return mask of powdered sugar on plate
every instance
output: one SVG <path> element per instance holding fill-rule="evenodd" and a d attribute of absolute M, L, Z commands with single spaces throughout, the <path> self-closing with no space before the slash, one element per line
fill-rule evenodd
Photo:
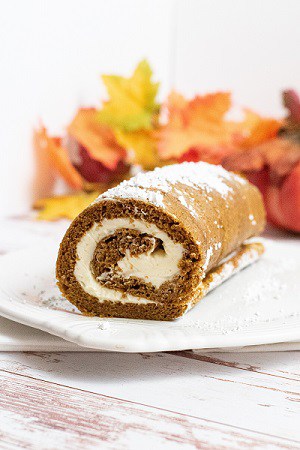
<path fill-rule="evenodd" d="M 194 310 L 190 311 L 183 319 L 181 325 L 188 327 L 198 328 L 200 333 L 216 333 L 227 334 L 255 329 L 255 327 L 261 328 L 263 324 L 276 327 L 278 323 L 288 323 L 291 319 L 300 321 L 300 307 L 295 302 L 295 309 L 291 312 L 289 298 L 298 298 L 300 304 L 300 290 L 298 278 L 300 267 L 299 261 L 294 258 L 292 254 L 280 253 L 278 244 L 271 241 L 267 241 L 266 252 L 260 260 L 240 273 L 206 296 L 197 307 L 199 312 L 203 309 L 203 314 L 198 314 L 198 318 L 194 319 Z M 224 279 L 232 276 L 233 268 L 229 261 L 224 270 L 219 276 Z M 255 255 L 244 254 L 246 260 L 241 262 L 242 266 L 247 263 L 246 259 Z M 218 276 L 214 282 L 218 284 Z M 276 251 L 276 257 L 273 256 Z"/>

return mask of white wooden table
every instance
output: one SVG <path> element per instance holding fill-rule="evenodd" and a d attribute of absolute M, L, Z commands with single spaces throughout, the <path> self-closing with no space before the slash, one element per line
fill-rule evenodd
<path fill-rule="evenodd" d="M 0 449 L 11 449 L 147 449 L 300 449 L 300 352 L 222 353 L 211 353 L 185 351 L 177 352 L 146 354 L 121 354 L 93 352 L 69 352 L 53 353 L 31 352 L 0 352 Z M 1 236 L 6 229 L 6 239 L 0 243 L 2 253 L 37 242 L 52 233 L 50 224 L 39 228 L 25 219 L 22 223 L 22 233 L 16 233 L 20 228 L 20 220 L 1 222 L 0 229 Z"/>

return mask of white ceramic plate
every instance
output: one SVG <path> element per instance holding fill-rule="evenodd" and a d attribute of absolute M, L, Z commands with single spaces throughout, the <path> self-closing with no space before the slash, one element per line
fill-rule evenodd
<path fill-rule="evenodd" d="M 277 241 L 265 240 L 267 251 L 261 260 L 233 277 L 211 293 L 182 318 L 172 322 L 163 322 L 120 319 L 105 319 L 84 317 L 68 302 L 61 297 L 55 285 L 54 270 L 57 250 L 56 245 L 48 243 L 38 248 L 27 249 L 12 253 L 0 258 L 0 315 L 26 325 L 40 329 L 82 346 L 101 350 L 131 352 L 144 352 L 191 349 L 237 347 L 300 340 L 300 249 L 299 240 L 285 241 Z"/>

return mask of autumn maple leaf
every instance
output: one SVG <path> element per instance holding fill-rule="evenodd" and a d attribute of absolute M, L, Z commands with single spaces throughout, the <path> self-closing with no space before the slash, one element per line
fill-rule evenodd
<path fill-rule="evenodd" d="M 160 164 L 157 148 L 157 137 L 156 133 L 152 130 L 140 130 L 129 132 L 125 132 L 121 130 L 116 130 L 116 137 L 119 143 L 127 149 L 129 150 L 129 156 L 132 150 L 132 155 L 131 159 L 133 163 L 140 165 L 147 170 L 151 170 Z"/>
<path fill-rule="evenodd" d="M 74 194 L 42 199 L 36 201 L 33 206 L 33 208 L 39 210 L 37 217 L 37 219 L 51 221 L 59 219 L 64 218 L 72 220 L 84 209 L 94 200 L 96 199 L 100 192 L 92 192 L 88 193 L 84 192 L 79 192 Z"/>
<path fill-rule="evenodd" d="M 248 109 L 244 109 L 245 116 L 243 122 L 237 124 L 240 129 L 240 134 L 236 141 L 236 146 L 243 150 L 259 145 L 277 136 L 277 134 L 281 126 L 281 121 L 272 118 L 268 118 L 263 117 L 256 113 Z"/>
<path fill-rule="evenodd" d="M 108 126 L 100 124 L 97 118 L 97 111 L 93 108 L 79 110 L 68 128 L 68 132 L 88 153 L 92 159 L 100 162 L 107 168 L 111 170 L 116 169 L 118 163 L 126 158 L 126 150 L 117 141 L 114 133 Z"/>
<path fill-rule="evenodd" d="M 151 69 L 147 61 L 144 60 L 139 63 L 131 77 L 127 78 L 121 76 L 111 75 L 103 75 L 102 79 L 107 89 L 109 96 L 109 100 L 104 103 L 102 110 L 99 111 L 97 116 L 99 121 L 103 124 L 126 131 L 135 131 L 141 129 L 151 129 L 153 124 L 153 116 L 158 113 L 159 107 L 155 100 L 159 84 L 151 82 L 152 73 Z"/>
<path fill-rule="evenodd" d="M 158 146 L 160 156 L 164 159 L 174 158 L 179 159 L 183 154 L 191 149 L 196 149 L 199 147 L 203 153 L 203 149 L 217 147 L 225 147 L 231 144 L 233 131 L 231 122 L 224 121 L 224 116 L 231 106 L 230 94 L 221 92 L 202 96 L 197 96 L 192 100 L 188 101 L 184 97 L 177 93 L 173 92 L 169 97 L 167 102 L 168 122 L 162 129 L 160 133 L 160 140 Z"/>
<path fill-rule="evenodd" d="M 273 119 L 263 118 L 249 110 L 245 110 L 244 120 L 237 122 L 226 120 L 225 116 L 231 106 L 230 93 L 220 93 L 210 94 L 200 97 L 198 96 L 189 101 L 175 92 L 170 95 L 167 103 L 168 121 L 161 131 L 161 135 L 158 147 L 160 155 L 162 159 L 174 158 L 181 162 L 186 160 L 195 161 L 204 160 L 211 163 L 219 164 L 223 158 L 239 149 L 259 144 L 275 136 L 281 123 Z"/>
<path fill-rule="evenodd" d="M 65 147 L 61 145 L 61 138 L 50 137 L 47 132 L 46 128 L 42 127 L 39 130 L 35 130 L 33 138 L 36 157 L 39 158 L 44 154 L 44 159 L 47 155 L 47 160 L 49 165 L 48 170 L 55 169 L 73 189 L 82 189 L 84 182 L 83 178 L 70 161 L 68 153 Z"/>

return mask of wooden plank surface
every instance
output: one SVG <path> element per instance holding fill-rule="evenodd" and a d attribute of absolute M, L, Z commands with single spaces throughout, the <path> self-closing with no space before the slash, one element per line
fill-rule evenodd
<path fill-rule="evenodd" d="M 54 439 L 61 448 L 93 448 L 101 442 L 101 448 L 177 448 L 233 449 L 238 448 L 300 448 L 300 436 L 298 424 L 300 415 L 299 352 L 203 355 L 193 352 L 176 352 L 169 354 L 160 353 L 154 354 L 71 353 L 0 353 L 0 435 L 5 448 L 50 448 Z M 17 421 L 18 426 L 11 427 Z"/>
<path fill-rule="evenodd" d="M 267 447 L 282 449 L 297 448 L 296 444 L 273 437 L 263 435 L 190 416 L 101 395 L 75 389 L 6 372 L 0 372 L 1 389 L 0 396 L 0 410 L 1 420 L 0 424 L 1 448 L 54 448 L 79 448 L 92 449 L 98 446 L 115 449 L 142 448 L 178 448 L 182 449 L 199 448 L 238 449 L 242 447 L 249 448 L 263 448 Z"/>

